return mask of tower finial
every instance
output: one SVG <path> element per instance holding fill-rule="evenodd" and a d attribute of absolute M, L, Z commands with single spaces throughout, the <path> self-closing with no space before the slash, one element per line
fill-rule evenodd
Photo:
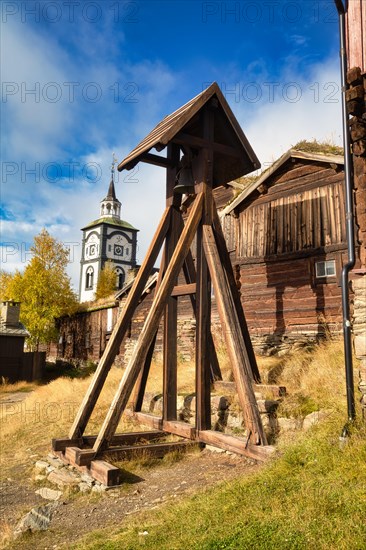
<path fill-rule="evenodd" d="M 115 154 L 113 151 L 112 155 L 112 159 L 111 172 L 112 179 L 114 182 L 115 165 L 118 162 L 115 156 Z"/>

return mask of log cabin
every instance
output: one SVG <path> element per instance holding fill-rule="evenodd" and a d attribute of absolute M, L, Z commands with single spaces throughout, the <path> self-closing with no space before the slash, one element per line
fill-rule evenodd
<path fill-rule="evenodd" d="M 294 344 L 299 345 L 322 338 L 328 334 L 340 333 L 342 329 L 342 313 L 340 279 L 342 262 L 346 256 L 347 246 L 346 241 L 343 180 L 344 176 L 343 156 L 330 154 L 314 153 L 290 149 L 221 211 L 222 223 L 241 290 L 241 297 L 251 337 L 258 352 L 267 353 L 280 349 L 287 350 Z"/>

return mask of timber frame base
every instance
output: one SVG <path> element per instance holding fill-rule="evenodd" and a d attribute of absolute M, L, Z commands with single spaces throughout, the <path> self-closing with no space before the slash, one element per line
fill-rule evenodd
<path fill-rule="evenodd" d="M 102 477 L 105 484 L 116 484 L 120 477 L 113 467 L 98 459 L 106 455 L 125 456 L 134 452 L 151 452 L 157 454 L 169 451 L 172 444 L 153 442 L 159 434 L 173 434 L 185 439 L 174 443 L 176 447 L 198 444 L 208 444 L 262 461 L 273 449 L 266 445 L 266 438 L 252 385 L 261 381 L 230 259 L 213 196 L 213 188 L 260 167 L 259 163 L 218 86 L 214 84 L 165 120 L 119 165 L 119 170 L 133 168 L 140 160 L 166 168 L 166 207 L 146 256 L 141 266 L 72 426 L 68 438 L 53 441 L 53 450 L 75 466 L 88 468 L 91 475 L 97 479 Z M 215 298 L 246 429 L 247 437 L 242 439 L 211 430 L 211 414 L 210 391 L 212 382 L 222 378 L 211 330 L 211 311 L 212 289 Z M 98 435 L 85 437 L 85 430 L 121 344 L 128 330 L 141 296 L 161 250 L 163 251 L 153 302 L 132 354 Z M 196 415 L 194 426 L 177 420 L 177 333 L 178 297 L 189 295 L 193 313 L 196 319 L 195 357 Z M 161 419 L 141 412 L 141 410 L 157 334 L 163 318 L 163 410 Z M 144 432 L 116 435 L 118 424 L 129 403 L 136 421 L 155 430 L 148 435 Z M 182 169 L 186 169 L 189 158 L 192 183 L 187 219 L 183 219 L 182 196 L 178 191 Z M 167 157 L 148 153 L 154 147 L 160 151 L 167 146 Z M 178 277 L 183 275 L 185 284 L 178 284 Z"/>

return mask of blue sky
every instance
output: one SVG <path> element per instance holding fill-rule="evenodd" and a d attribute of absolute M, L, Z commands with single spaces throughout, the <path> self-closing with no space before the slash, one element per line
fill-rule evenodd
<path fill-rule="evenodd" d="M 302 138 L 328 140 L 341 145 L 341 111 L 339 82 L 338 25 L 333 0 L 278 0 L 210 1 L 182 0 L 100 1 L 64 0 L 19 2 L 3 0 L 1 7 L 2 150 L 1 211 L 1 267 L 9 271 L 24 267 L 33 237 L 44 227 L 53 235 L 71 247 L 69 272 L 76 290 L 78 286 L 82 226 L 99 216 L 99 202 L 105 196 L 110 178 L 110 167 L 113 150 L 119 162 L 165 116 L 199 93 L 210 82 L 217 81 L 236 115 L 264 168 Z M 138 258 L 141 262 L 164 206 L 164 170 L 142 165 L 133 171 L 119 174 L 115 192 L 122 203 L 122 217 L 140 230 Z"/>

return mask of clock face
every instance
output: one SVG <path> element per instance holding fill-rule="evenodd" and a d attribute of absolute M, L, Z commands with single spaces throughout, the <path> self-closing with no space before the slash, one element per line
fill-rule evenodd
<path fill-rule="evenodd" d="M 98 244 L 93 244 L 95 243 L 91 244 L 86 248 L 86 257 L 89 258 L 93 258 L 97 256 L 98 254 L 99 247 Z"/>
<path fill-rule="evenodd" d="M 117 245 L 114 245 L 114 254 L 117 256 L 122 256 L 123 254 L 123 246 L 119 245 L 115 244 Z"/>

